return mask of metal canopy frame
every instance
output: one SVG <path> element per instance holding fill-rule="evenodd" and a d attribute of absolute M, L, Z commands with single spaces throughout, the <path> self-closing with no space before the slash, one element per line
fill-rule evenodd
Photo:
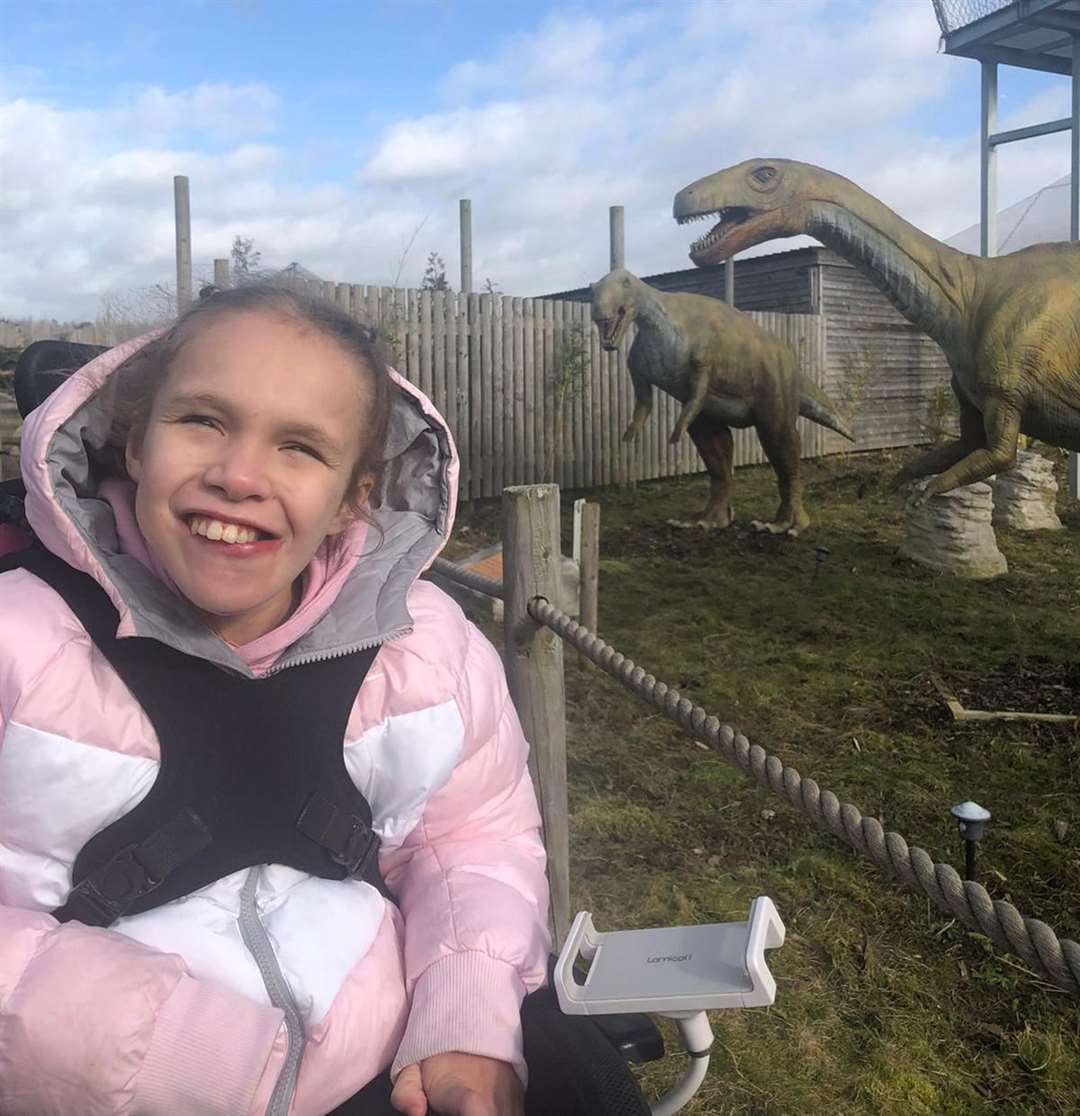
<path fill-rule="evenodd" d="M 996 148 L 1003 144 L 1063 131 L 1071 131 L 1070 240 L 1080 240 L 1080 0 L 1016 0 L 963 26 L 943 32 L 944 53 L 976 59 L 982 66 L 980 151 L 981 155 L 981 255 L 996 255 L 996 219 L 997 213 Z M 1003 132 L 997 132 L 997 67 L 1001 64 L 1071 76 L 1071 117 Z"/>
<path fill-rule="evenodd" d="M 1080 240 L 1080 0 L 1016 0 L 963 26 L 946 31 L 939 0 L 933 0 L 943 29 L 943 49 L 948 54 L 972 58 L 981 63 L 980 194 L 981 255 L 985 257 L 997 254 L 997 177 L 996 152 L 999 145 L 1063 131 L 1071 131 L 1070 240 Z M 1071 117 L 1002 132 L 997 131 L 998 90 L 996 69 L 1001 64 L 1071 76 Z M 1080 457 L 1071 452 L 1068 470 L 1069 493 L 1076 498 L 1080 489 Z"/>

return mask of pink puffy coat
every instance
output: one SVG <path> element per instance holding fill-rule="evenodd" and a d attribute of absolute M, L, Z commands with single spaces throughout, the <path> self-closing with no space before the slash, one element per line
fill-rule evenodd
<path fill-rule="evenodd" d="M 0 1112 L 7 1116 L 225 1116 L 326 1113 L 392 1064 L 394 1070 L 435 1053 L 458 1049 L 512 1062 L 524 1077 L 518 1013 L 523 996 L 542 984 L 547 954 L 545 862 L 524 740 L 495 651 L 440 590 L 417 577 L 440 550 L 452 526 L 458 464 L 446 426 L 426 399 L 398 378 L 386 484 L 377 515 L 384 539 L 358 524 L 339 553 L 320 551 L 306 573 L 302 604 L 279 629 L 235 650 L 208 633 L 162 581 L 133 521 L 130 485 L 97 479 L 108 418 L 99 388 L 139 341 L 108 351 L 76 374 L 24 424 L 22 452 L 28 519 L 45 546 L 101 583 L 120 612 L 119 636 L 145 635 L 252 676 L 376 642 L 384 643 L 357 696 L 342 745 L 348 773 L 368 799 L 382 840 L 381 867 L 398 906 L 361 881 L 322 880 L 279 865 L 263 865 L 228 876 L 191 895 L 100 930 L 50 917 L 70 892 L 73 859 L 88 839 L 141 801 L 157 775 L 159 748 L 150 723 L 60 597 L 25 570 L 0 574 Z M 241 888 L 255 873 L 256 908 L 290 999 L 291 1033 L 238 929 Z"/>

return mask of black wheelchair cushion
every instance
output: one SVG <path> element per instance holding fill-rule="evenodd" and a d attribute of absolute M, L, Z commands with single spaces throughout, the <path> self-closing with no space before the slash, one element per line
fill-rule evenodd
<path fill-rule="evenodd" d="M 652 1019 L 645 1014 L 627 1013 L 614 1015 L 601 1015 L 592 1017 L 594 1022 L 606 1039 L 624 1060 L 637 1064 L 661 1059 L 665 1052 L 664 1039 Z"/>
<path fill-rule="evenodd" d="M 560 1011 L 552 988 L 544 988 L 527 997 L 522 1008 L 525 1059 L 529 1069 L 529 1085 L 526 1097 L 526 1116 L 558 1113 L 567 1116 L 649 1116 L 649 1108 L 625 1060 L 590 1017 L 565 1015 Z"/>
<path fill-rule="evenodd" d="M 106 350 L 105 346 L 53 340 L 42 340 L 31 343 L 20 355 L 15 366 L 14 384 L 17 407 L 21 416 L 25 418 L 57 388 L 72 372 Z"/>

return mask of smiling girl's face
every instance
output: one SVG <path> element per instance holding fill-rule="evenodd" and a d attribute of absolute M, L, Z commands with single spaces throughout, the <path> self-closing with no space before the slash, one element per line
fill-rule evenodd
<path fill-rule="evenodd" d="M 362 480 L 359 493 L 348 490 L 367 429 L 365 418 L 369 387 L 357 366 L 358 358 L 328 336 L 291 316 L 258 311 L 230 313 L 206 325 L 183 344 L 156 396 L 142 437 L 129 439 L 126 455 L 129 474 L 136 483 L 136 518 L 150 548 L 178 588 L 219 636 L 238 646 L 275 628 L 293 608 L 295 582 L 327 536 L 341 532 L 352 520 L 347 501 L 364 498 L 371 482 Z"/>

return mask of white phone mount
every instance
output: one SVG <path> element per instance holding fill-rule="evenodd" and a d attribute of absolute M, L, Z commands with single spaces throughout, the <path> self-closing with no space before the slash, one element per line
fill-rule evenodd
<path fill-rule="evenodd" d="M 671 1116 L 684 1106 L 699 1088 L 707 1070 L 713 1035 L 705 1010 L 767 1006 L 774 1001 L 776 987 L 763 952 L 783 945 L 786 930 L 770 898 L 762 896 L 753 901 L 748 921 L 742 922 L 598 933 L 589 912 L 578 913 L 554 969 L 554 983 L 561 1010 L 567 1014 L 597 1015 L 645 1012 L 674 1018 L 692 1062 L 678 1085 L 651 1106 L 653 1116 Z M 587 966 L 587 973 L 579 980 L 574 967 Z"/>

